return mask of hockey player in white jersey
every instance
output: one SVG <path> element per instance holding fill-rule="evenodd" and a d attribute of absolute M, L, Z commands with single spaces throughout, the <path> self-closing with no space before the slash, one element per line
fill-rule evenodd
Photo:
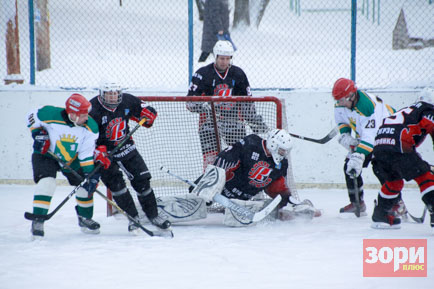
<path fill-rule="evenodd" d="M 356 192 L 358 192 L 360 201 L 360 211 L 361 215 L 366 215 L 366 205 L 364 201 L 363 180 L 361 175 L 363 167 L 367 167 L 371 159 L 376 133 L 384 118 L 389 116 L 395 111 L 392 107 L 384 103 L 381 99 L 366 92 L 358 89 L 352 80 L 344 78 L 340 78 L 334 84 L 332 92 L 332 96 L 336 102 L 334 112 L 335 120 L 340 132 L 339 143 L 346 148 L 349 152 L 346 157 L 344 167 L 345 178 L 349 196 L 350 204 L 340 209 L 340 213 L 356 213 Z M 406 211 L 404 204 L 400 201 L 400 206 L 395 209 L 402 214 Z M 354 175 L 357 179 L 358 188 L 355 187 L 353 179 Z M 350 135 L 354 131 L 354 136 Z M 383 181 L 379 178 L 382 184 Z"/>
<path fill-rule="evenodd" d="M 34 140 L 32 157 L 33 177 L 36 184 L 33 200 L 33 214 L 37 216 L 47 215 L 55 188 L 57 171 L 61 171 L 71 185 L 78 186 L 82 181 L 67 170 L 62 168 L 61 164 L 51 156 L 48 152 L 52 153 L 79 173 L 82 177 L 86 177 L 94 168 L 94 155 L 96 140 L 99 136 L 97 123 L 88 115 L 92 105 L 81 94 L 73 94 L 66 100 L 66 108 L 47 106 L 31 111 L 28 115 L 27 124 Z M 92 219 L 93 213 L 93 194 L 99 180 L 98 174 L 93 174 L 85 184 L 76 191 L 78 223 L 84 233 L 99 233 L 100 225 Z M 36 218 L 32 221 L 31 232 L 34 238 L 44 237 L 44 218 Z M 106 166 L 111 162 L 102 153 L 96 155 L 96 159 Z"/>

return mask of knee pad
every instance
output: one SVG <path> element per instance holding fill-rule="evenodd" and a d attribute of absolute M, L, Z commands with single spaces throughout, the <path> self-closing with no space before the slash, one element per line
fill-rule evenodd
<path fill-rule="evenodd" d="M 404 181 L 401 179 L 402 180 L 387 181 L 384 183 L 381 189 L 380 194 L 382 198 L 389 199 L 396 198 L 400 193 L 404 185 Z"/>
<path fill-rule="evenodd" d="M 137 193 L 138 196 L 145 196 L 151 193 L 152 191 L 152 189 L 150 183 L 150 176 L 149 174 L 145 174 L 145 175 L 134 178 L 131 182 L 131 184 L 134 189 Z"/>
<path fill-rule="evenodd" d="M 112 192 L 113 196 L 113 198 L 119 207 L 132 217 L 134 217 L 138 216 L 138 213 L 134 203 L 134 201 L 129 191 L 125 188 L 125 189 L 120 191 L 114 192 Z"/>
<path fill-rule="evenodd" d="M 41 179 L 40 179 L 36 186 L 34 194 L 33 202 L 34 212 L 39 214 L 40 213 L 44 213 L 48 212 L 48 211 L 51 201 L 53 195 L 56 187 L 56 183 L 55 178 L 50 177 L 46 177 Z"/>
<path fill-rule="evenodd" d="M 52 197 L 54 193 L 56 187 L 56 183 L 55 178 L 50 177 L 46 177 L 41 179 L 40 179 L 36 186 L 36 189 L 35 194 L 39 195 L 44 196 Z"/>
<path fill-rule="evenodd" d="M 113 178 L 102 180 L 107 187 L 109 189 L 113 192 L 111 193 L 119 192 L 125 190 L 126 190 L 126 185 L 124 180 L 122 176 L 119 178 Z"/>

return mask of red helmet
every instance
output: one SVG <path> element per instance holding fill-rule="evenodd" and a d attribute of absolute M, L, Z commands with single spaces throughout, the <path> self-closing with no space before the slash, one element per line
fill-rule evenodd
<path fill-rule="evenodd" d="M 344 78 L 339 78 L 334 84 L 332 92 L 332 96 L 333 96 L 335 100 L 339 100 L 343 98 L 348 97 L 351 93 L 355 93 L 357 90 L 357 88 L 352 80 Z"/>
<path fill-rule="evenodd" d="M 72 94 L 66 101 L 66 110 L 67 114 L 74 113 L 79 115 L 82 114 L 86 114 L 90 112 L 91 108 L 91 104 L 85 97 L 80 94 Z"/>

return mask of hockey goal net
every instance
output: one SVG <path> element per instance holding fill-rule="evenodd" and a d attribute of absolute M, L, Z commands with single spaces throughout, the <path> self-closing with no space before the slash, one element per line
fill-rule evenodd
<path fill-rule="evenodd" d="M 158 113 L 158 117 L 151 128 L 139 128 L 133 136 L 137 149 L 145 161 L 152 175 L 151 184 L 157 197 L 167 195 L 188 194 L 188 185 L 160 170 L 162 166 L 185 179 L 193 181 L 201 175 L 207 163 L 212 163 L 214 155 L 228 146 L 234 141 L 241 139 L 246 135 L 256 133 L 264 138 L 269 130 L 283 127 L 283 104 L 277 97 L 221 97 L 217 96 L 209 97 L 192 97 L 180 96 L 172 97 L 162 96 L 156 97 L 140 97 L 145 103 L 155 108 Z M 200 112 L 193 112 L 187 108 L 189 103 L 194 103 L 196 107 L 205 108 Z M 249 117 L 246 113 L 256 114 L 256 117 Z M 134 127 L 137 123 L 132 121 L 129 127 Z M 133 189 L 129 188 L 132 195 L 136 195 Z M 231 111 L 232 115 L 226 114 L 227 110 Z M 111 214 L 111 207 L 107 215 Z M 225 120 L 230 117 L 230 121 Z"/>

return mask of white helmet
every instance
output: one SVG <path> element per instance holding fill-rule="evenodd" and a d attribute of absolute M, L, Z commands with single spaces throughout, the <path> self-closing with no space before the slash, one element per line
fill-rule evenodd
<path fill-rule="evenodd" d="M 113 81 L 104 81 L 100 83 L 99 92 L 99 98 L 103 105 L 108 107 L 112 109 L 115 109 L 122 101 L 122 89 L 120 85 L 117 82 Z M 109 97 L 104 94 L 107 92 L 117 92 L 117 98 Z"/>
<path fill-rule="evenodd" d="M 292 142 L 291 137 L 288 132 L 282 129 L 275 129 L 270 131 L 268 136 L 266 140 L 266 145 L 267 149 L 271 154 L 276 165 L 279 165 L 282 160 L 289 155 L 289 153 L 292 148 Z"/>
<path fill-rule="evenodd" d="M 420 93 L 421 94 L 417 97 L 416 102 L 422 101 L 434 105 L 434 89 L 429 87 L 425 87 Z"/>
<path fill-rule="evenodd" d="M 223 40 L 218 40 L 215 45 L 213 49 L 213 53 L 216 59 L 218 55 L 225 56 L 230 56 L 232 57 L 234 53 L 234 50 L 232 45 L 229 41 Z"/>

